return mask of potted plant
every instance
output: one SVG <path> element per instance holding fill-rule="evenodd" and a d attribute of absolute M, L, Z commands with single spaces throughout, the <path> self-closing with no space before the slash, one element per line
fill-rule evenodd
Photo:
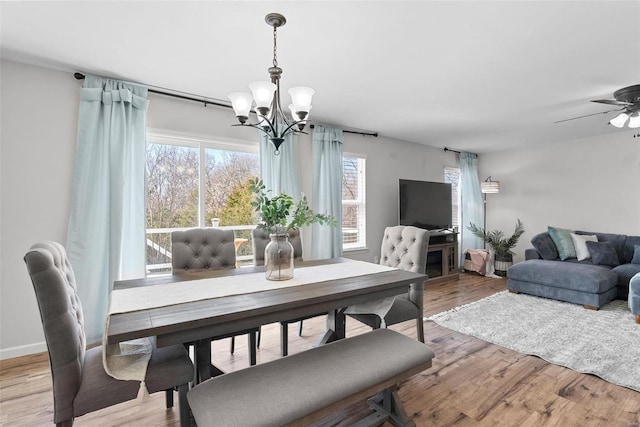
<path fill-rule="evenodd" d="M 288 239 L 287 230 L 296 229 L 313 223 L 326 224 L 334 227 L 337 223 L 333 216 L 314 213 L 309 206 L 306 198 L 303 193 L 300 200 L 295 203 L 292 197 L 284 193 L 269 198 L 262 179 L 251 179 L 248 187 L 255 197 L 252 206 L 259 216 L 261 221 L 258 227 L 269 230 L 271 241 L 265 248 L 265 273 L 268 280 L 284 280 L 293 278 L 293 248 Z"/>
<path fill-rule="evenodd" d="M 520 237 L 524 232 L 524 227 L 521 221 L 517 219 L 515 230 L 511 237 L 506 238 L 503 232 L 499 230 L 495 230 L 488 232 L 472 223 L 467 228 L 476 236 L 483 239 L 493 250 L 495 254 L 495 266 L 496 274 L 505 275 L 507 270 L 513 263 L 513 252 L 511 249 L 515 247 Z"/>

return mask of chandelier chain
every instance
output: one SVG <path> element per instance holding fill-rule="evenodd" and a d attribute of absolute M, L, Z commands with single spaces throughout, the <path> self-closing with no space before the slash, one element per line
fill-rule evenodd
<path fill-rule="evenodd" d="M 278 67 L 277 54 L 277 28 L 275 25 L 273 28 L 273 46 L 274 44 L 273 51 L 273 65 L 274 67 Z"/>

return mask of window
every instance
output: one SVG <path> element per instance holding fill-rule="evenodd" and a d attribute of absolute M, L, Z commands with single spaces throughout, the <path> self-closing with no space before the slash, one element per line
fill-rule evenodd
<path fill-rule="evenodd" d="M 444 182 L 452 184 L 452 227 L 459 227 L 460 223 L 460 212 L 459 208 L 460 204 L 460 194 L 459 190 L 460 182 L 460 169 L 458 168 L 445 167 L 444 172 Z"/>
<path fill-rule="evenodd" d="M 355 154 L 345 153 L 343 157 L 342 211 L 343 215 L 342 223 L 343 243 L 343 250 L 351 250 L 366 247 L 366 228 L 365 181 L 366 175 L 365 170 L 366 160 L 364 156 Z"/>
<path fill-rule="evenodd" d="M 146 261 L 148 274 L 165 273 L 171 271 L 171 232 L 182 229 L 212 226 L 214 218 L 219 226 L 233 229 L 238 243 L 238 262 L 252 261 L 251 245 L 248 241 L 251 231 L 257 222 L 251 205 L 252 195 L 248 188 L 249 179 L 259 176 L 259 158 L 257 145 L 216 141 L 182 135 L 149 131 L 147 137 L 146 162 L 146 228 Z"/>

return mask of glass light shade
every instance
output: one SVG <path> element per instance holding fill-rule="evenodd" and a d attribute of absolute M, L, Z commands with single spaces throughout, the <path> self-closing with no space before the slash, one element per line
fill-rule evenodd
<path fill-rule="evenodd" d="M 481 192 L 486 194 L 487 193 L 499 193 L 500 189 L 500 182 L 498 181 L 485 181 L 481 183 Z"/>
<path fill-rule="evenodd" d="M 628 127 L 631 128 L 640 128 L 640 113 L 638 112 L 634 112 L 636 113 L 631 114 L 629 118 Z"/>
<path fill-rule="evenodd" d="M 293 107 L 296 112 L 306 112 L 308 113 L 311 107 L 312 98 L 316 91 L 311 88 L 307 87 L 295 87 L 288 90 L 292 100 Z"/>
<path fill-rule="evenodd" d="M 618 128 L 622 128 L 626 122 L 629 117 L 626 113 L 620 113 L 616 118 L 612 119 L 609 123 L 614 126 Z"/>
<path fill-rule="evenodd" d="M 244 92 L 235 92 L 228 95 L 228 98 L 231 100 L 233 108 L 237 117 L 248 117 L 250 112 L 253 100 L 251 94 Z"/>
<path fill-rule="evenodd" d="M 270 108 L 276 88 L 276 85 L 270 82 L 264 81 L 255 81 L 250 84 L 249 87 L 251 89 L 257 108 Z"/>

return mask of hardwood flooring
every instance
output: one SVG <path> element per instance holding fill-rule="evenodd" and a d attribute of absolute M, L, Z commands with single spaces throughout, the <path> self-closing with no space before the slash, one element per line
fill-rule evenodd
<path fill-rule="evenodd" d="M 536 357 L 524 355 L 441 327 L 432 322 L 425 322 L 426 341 L 436 354 L 432 368 L 419 374 L 402 384 L 399 394 L 417 426 L 605 426 L 640 427 L 640 393 L 610 384 L 596 377 L 550 364 Z M 50 373 L 46 353 L 0 361 L 0 426 L 44 426 L 52 424 L 53 411 Z M 76 418 L 76 426 L 179 426 L 178 409 L 164 410 L 164 393 L 156 393 L 142 402 L 132 401 Z M 505 288 L 505 279 L 489 279 L 475 275 L 461 274 L 459 281 L 425 286 L 425 312 L 427 316 L 483 298 Z M 212 357 L 215 364 L 225 371 L 237 370 L 249 366 L 245 339 L 238 339 L 234 356 L 229 354 L 229 340 L 213 342 Z M 311 348 L 324 331 L 324 318 L 305 320 L 302 338 L 296 335 L 297 324 L 290 326 L 290 354 Z M 279 324 L 264 325 L 261 347 L 258 352 L 259 364 L 279 357 Z M 346 426 L 370 410 L 362 402 L 322 421 L 318 426 Z M 347 319 L 347 336 L 365 333 L 368 329 L 352 319 Z M 415 322 L 406 322 L 392 328 L 415 337 Z"/>

